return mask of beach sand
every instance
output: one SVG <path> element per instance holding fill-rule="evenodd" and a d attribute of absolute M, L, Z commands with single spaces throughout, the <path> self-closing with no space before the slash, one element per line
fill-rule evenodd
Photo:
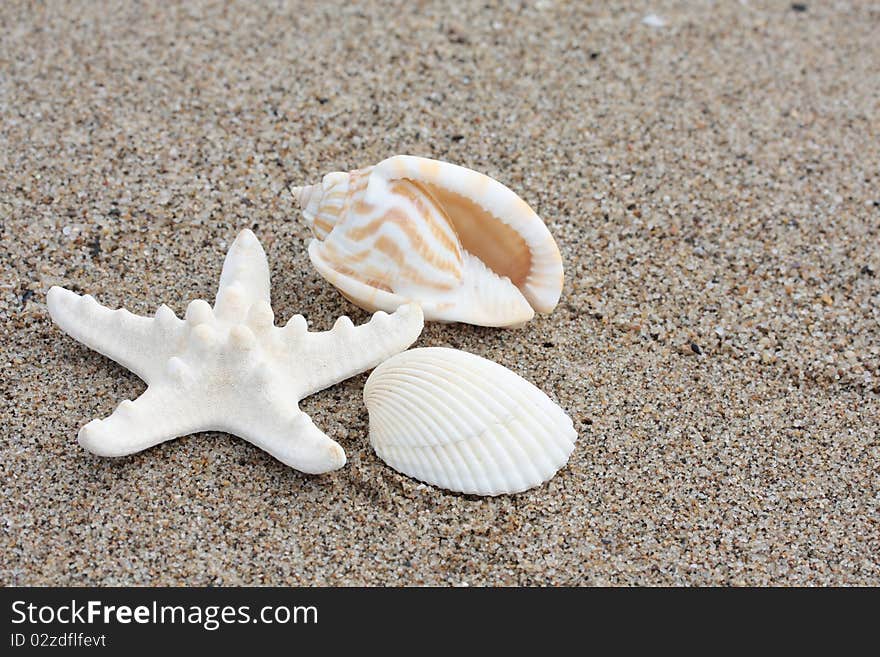
<path fill-rule="evenodd" d="M 0 452 L 2 532 L 1 584 L 644 585 L 880 584 L 880 7 L 868 2 L 703 2 L 562 3 L 424 3 L 402 2 L 265 4 L 52 2 L 42 5 L 8 0 L 0 4 L 0 309 L 3 365 Z M 370 165 L 398 152 L 433 157 L 487 172 L 522 195 L 546 221 L 564 256 L 566 282 L 559 308 L 516 331 L 430 323 L 416 346 L 452 346 L 493 359 L 538 385 L 571 414 L 580 437 L 568 464 L 548 484 L 520 495 L 483 498 L 446 493 L 400 475 L 381 463 L 368 444 L 362 375 L 306 399 L 301 407 L 348 452 L 346 468 L 320 477 L 296 473 L 240 438 L 216 432 L 189 436 L 116 461 L 92 456 L 76 444 L 77 429 L 145 389 L 136 376 L 63 334 L 48 318 L 45 293 L 55 283 L 146 315 L 165 302 L 180 315 L 193 298 L 213 298 L 225 250 L 241 228 L 252 227 L 268 252 L 277 322 L 303 312 L 315 329 L 326 329 L 343 313 L 362 323 L 369 316 L 339 295 L 311 266 L 305 249 L 310 238 L 287 187 L 318 181 L 324 173 Z"/>

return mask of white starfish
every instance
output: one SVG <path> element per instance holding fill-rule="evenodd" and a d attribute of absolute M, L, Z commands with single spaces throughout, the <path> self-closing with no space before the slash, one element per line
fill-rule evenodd
<path fill-rule="evenodd" d="M 191 302 L 182 321 L 165 304 L 159 307 L 153 318 L 137 316 L 124 309 L 109 310 L 89 295 L 81 296 L 56 285 L 47 293 L 50 316 L 69 335 L 134 372 L 149 385 L 136 401 L 124 400 L 107 419 L 90 421 L 79 431 L 79 444 L 100 456 L 121 456 L 134 453 L 171 439 L 199 431 L 220 430 L 240 436 L 300 471 L 317 474 L 337 469 L 346 463 L 343 449 L 317 428 L 297 404 L 302 398 L 375 366 L 414 343 L 423 328 L 423 316 L 418 305 L 404 305 L 391 315 L 378 311 L 368 323 L 355 328 L 348 317 L 340 317 L 329 332 L 309 332 L 303 315 L 295 315 L 283 328 L 275 327 L 270 298 L 269 269 L 264 250 L 251 230 L 241 231 L 226 256 L 214 308 L 202 299 Z"/>

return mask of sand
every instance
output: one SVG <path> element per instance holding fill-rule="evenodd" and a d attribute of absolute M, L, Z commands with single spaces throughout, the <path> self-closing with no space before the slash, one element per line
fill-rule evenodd
<path fill-rule="evenodd" d="M 808 2 L 801 12 L 786 2 L 683 2 L 579 3 L 385 3 L 181 3 L 6 2 L 0 3 L 0 307 L 3 373 L 0 450 L 1 584 L 640 585 L 880 584 L 880 39 L 880 8 L 869 2 Z M 225 250 L 240 228 L 254 228 L 270 255 L 275 313 L 281 322 L 299 311 L 324 330 L 341 314 L 367 319 L 312 270 L 305 249 L 309 239 L 287 186 L 317 181 L 326 172 L 369 165 L 398 152 L 435 157 L 478 169 L 510 185 L 544 217 L 562 250 L 568 278 L 557 310 L 513 331 L 431 323 L 417 345 L 458 347 L 498 361 L 540 386 L 572 415 L 580 436 L 569 464 L 545 486 L 514 497 L 480 498 L 445 493 L 397 474 L 378 460 L 368 443 L 362 375 L 309 398 L 302 407 L 349 454 L 346 468 L 317 478 L 291 470 L 241 439 L 218 433 L 196 434 L 117 461 L 93 457 L 75 443 L 78 427 L 145 389 L 134 375 L 62 334 L 46 314 L 45 293 L 53 283 L 93 294 L 103 303 L 149 314 L 163 301 L 181 314 L 190 299 L 213 296 Z"/>

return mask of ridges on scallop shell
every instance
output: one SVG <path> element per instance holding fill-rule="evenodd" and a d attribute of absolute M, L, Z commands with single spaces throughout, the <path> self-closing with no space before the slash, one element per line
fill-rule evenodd
<path fill-rule="evenodd" d="M 364 400 L 369 412 L 369 436 L 376 453 L 395 470 L 430 484 L 458 492 L 491 495 L 520 492 L 549 480 L 569 460 L 577 435 L 571 420 L 564 411 L 535 386 L 503 366 L 467 352 L 446 348 L 418 348 L 397 354 L 377 367 L 368 378 L 364 390 Z"/>
<path fill-rule="evenodd" d="M 536 311 L 549 314 L 558 302 L 563 282 L 562 262 L 557 245 L 546 226 L 523 199 L 501 183 L 475 171 L 444 162 L 413 156 L 396 156 L 360 170 L 327 174 L 320 184 L 292 189 L 316 238 L 309 246 L 310 259 L 321 274 L 349 299 L 364 309 L 392 311 L 407 300 L 421 303 L 426 320 L 457 321 L 489 326 L 515 326 L 530 320 Z"/>

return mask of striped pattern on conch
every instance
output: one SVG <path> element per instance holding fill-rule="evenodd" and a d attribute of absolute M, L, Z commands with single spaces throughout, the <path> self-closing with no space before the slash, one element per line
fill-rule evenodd
<path fill-rule="evenodd" d="M 410 300 L 421 304 L 426 320 L 459 321 L 488 326 L 516 326 L 533 318 L 535 308 L 547 313 L 555 306 L 562 288 L 562 267 L 558 249 L 544 224 L 522 199 L 503 185 L 482 174 L 454 165 L 420 157 L 394 156 L 372 167 L 346 173 L 326 174 L 320 184 L 292 189 L 316 238 L 309 246 L 310 259 L 321 274 L 355 304 L 373 312 L 378 309 L 389 311 Z M 491 214 L 493 220 L 506 224 L 527 251 L 530 268 L 524 280 L 514 283 L 464 248 L 461 236 L 437 196 L 438 192 L 456 194 Z M 494 242 L 487 228 L 485 241 Z"/>
<path fill-rule="evenodd" d="M 486 175 L 470 169 L 449 163 L 415 156 L 397 155 L 381 162 L 374 167 L 381 175 L 391 178 L 401 178 L 431 184 L 467 198 L 513 229 L 528 245 L 531 257 L 531 267 L 526 281 L 519 288 L 534 310 L 543 313 L 550 313 L 558 303 L 564 280 L 562 260 L 557 244 L 543 221 L 522 198 L 502 183 Z"/>
<path fill-rule="evenodd" d="M 570 417 L 538 388 L 501 365 L 463 351 L 446 348 L 418 348 L 398 354 L 377 367 L 368 379 L 364 389 L 364 400 L 369 412 L 370 441 L 378 455 L 395 470 L 430 484 L 458 492 L 487 495 L 521 492 L 549 480 L 569 460 L 577 435 Z"/>
<path fill-rule="evenodd" d="M 322 195 L 309 189 L 304 213 L 320 243 L 317 247 L 320 260 L 327 263 L 336 273 L 356 279 L 371 287 L 395 293 L 404 298 L 418 297 L 421 290 L 432 290 L 442 295 L 455 289 L 461 284 L 463 275 L 462 251 L 454 231 L 443 212 L 430 195 L 408 181 L 402 180 L 388 181 L 370 176 L 373 167 L 348 174 L 328 174 L 322 184 Z M 366 198 L 369 183 L 378 202 L 371 203 Z"/>

